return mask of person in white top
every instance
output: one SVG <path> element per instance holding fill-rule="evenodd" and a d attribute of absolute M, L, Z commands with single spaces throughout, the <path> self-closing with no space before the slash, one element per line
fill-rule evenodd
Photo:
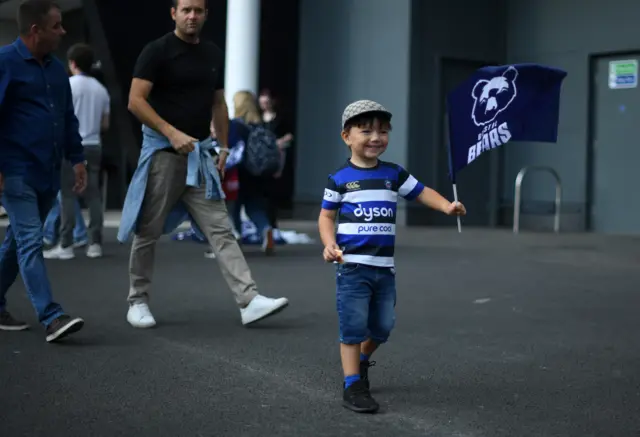
<path fill-rule="evenodd" d="M 93 49 L 85 44 L 76 44 L 69 49 L 67 56 L 71 73 L 70 83 L 75 114 L 79 122 L 79 130 L 85 150 L 85 157 L 87 161 L 88 184 L 83 196 L 90 212 L 88 257 L 97 258 L 102 256 L 103 209 L 100 186 L 100 179 L 102 152 L 101 147 L 101 133 L 109 128 L 110 112 L 110 97 L 106 88 L 90 74 L 95 61 Z M 74 250 L 73 231 L 76 219 L 74 208 L 76 194 L 72 191 L 73 179 L 73 172 L 69 163 L 64 161 L 62 171 L 61 191 L 62 203 L 60 245 L 44 253 L 46 259 L 74 259 Z"/>

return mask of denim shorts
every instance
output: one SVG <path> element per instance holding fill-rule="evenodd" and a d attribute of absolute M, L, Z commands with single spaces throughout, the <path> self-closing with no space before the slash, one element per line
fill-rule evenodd
<path fill-rule="evenodd" d="M 336 279 L 337 291 L 336 296 L 339 324 L 340 342 L 344 344 L 357 344 L 361 343 L 369 338 L 379 344 L 386 342 L 395 324 L 396 287 L 395 282 L 395 269 L 387 267 L 378 267 L 361 264 L 347 263 L 337 265 Z"/>

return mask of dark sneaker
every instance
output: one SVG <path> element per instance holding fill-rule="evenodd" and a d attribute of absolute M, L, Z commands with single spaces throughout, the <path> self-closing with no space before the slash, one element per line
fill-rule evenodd
<path fill-rule="evenodd" d="M 374 413 L 379 409 L 379 405 L 371 396 L 366 384 L 362 380 L 358 380 L 344 390 L 343 397 L 343 406 L 355 412 L 362 413 Z"/>
<path fill-rule="evenodd" d="M 360 364 L 360 377 L 362 381 L 364 381 L 365 384 L 368 390 L 370 388 L 370 384 L 368 374 L 369 368 L 375 366 L 376 362 L 374 361 L 370 361 L 366 360 L 368 361 L 361 361 Z"/>
<path fill-rule="evenodd" d="M 17 320 L 11 316 L 12 315 L 8 312 L 5 311 L 0 313 L 0 330 L 9 331 L 20 331 L 28 329 L 30 327 L 27 323 Z"/>
<path fill-rule="evenodd" d="M 46 329 L 46 342 L 54 342 L 80 330 L 84 326 L 84 321 L 80 318 L 72 318 L 67 315 L 62 315 L 53 321 Z"/>

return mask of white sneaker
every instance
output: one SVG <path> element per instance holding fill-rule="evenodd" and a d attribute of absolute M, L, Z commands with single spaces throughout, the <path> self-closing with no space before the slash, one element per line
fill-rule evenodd
<path fill-rule="evenodd" d="M 127 320 L 133 327 L 142 329 L 154 327 L 157 324 L 146 303 L 138 303 L 130 306 L 129 310 L 127 314 Z"/>
<path fill-rule="evenodd" d="M 43 254 L 44 258 L 46 259 L 69 260 L 75 258 L 74 248 L 72 247 L 63 248 L 59 245 L 51 249 L 44 251 Z"/>
<path fill-rule="evenodd" d="M 102 248 L 100 244 L 91 244 L 88 248 L 86 253 L 88 258 L 99 258 L 103 256 Z"/>
<path fill-rule="evenodd" d="M 216 259 L 215 253 L 214 253 L 212 249 L 208 249 L 204 254 L 204 257 L 208 259 Z"/>
<path fill-rule="evenodd" d="M 275 299 L 266 297 L 258 294 L 245 308 L 240 309 L 242 321 L 243 325 L 247 325 L 263 319 L 267 317 L 275 314 L 281 311 L 289 305 L 288 299 L 284 298 L 279 298 Z"/>

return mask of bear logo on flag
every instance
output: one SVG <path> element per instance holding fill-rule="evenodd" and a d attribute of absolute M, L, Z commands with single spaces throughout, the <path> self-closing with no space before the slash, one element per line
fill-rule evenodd
<path fill-rule="evenodd" d="M 472 95 L 474 102 L 472 113 L 472 118 L 475 125 L 479 127 L 492 123 L 500 113 L 507 109 L 517 96 L 516 80 L 518 73 L 517 69 L 513 66 L 509 66 L 502 75 L 494 77 L 489 80 L 482 79 L 477 82 L 472 91 Z"/>

